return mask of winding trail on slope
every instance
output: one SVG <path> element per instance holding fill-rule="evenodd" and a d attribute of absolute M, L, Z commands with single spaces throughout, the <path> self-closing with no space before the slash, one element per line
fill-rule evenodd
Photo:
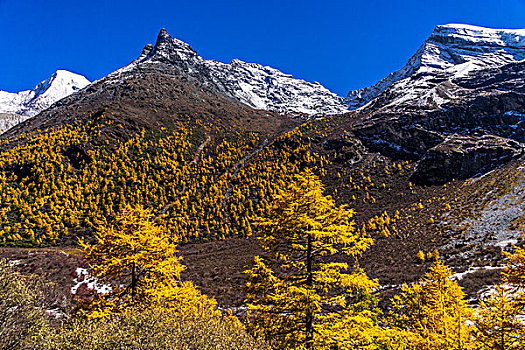
<path fill-rule="evenodd" d="M 257 155 L 269 144 L 269 140 L 265 139 L 261 145 L 255 149 L 255 150 L 238 161 L 233 165 L 234 171 L 231 178 L 229 186 L 227 190 L 224 198 L 221 202 L 221 206 L 231 197 L 233 190 L 233 186 L 232 181 L 238 177 L 239 171 L 243 168 L 245 163 L 252 158 Z"/>
<path fill-rule="evenodd" d="M 207 136 L 204 142 L 199 145 L 194 156 L 192 160 L 188 165 L 188 167 L 190 167 L 196 165 L 200 157 L 202 152 L 212 139 L 210 135 L 207 135 Z M 169 203 L 171 204 L 166 205 L 155 218 L 157 218 L 165 214 L 173 205 L 173 203 Z M 187 191 L 188 187 L 185 185 L 180 195 L 184 195 Z"/>
<path fill-rule="evenodd" d="M 211 136 L 207 135 L 206 140 L 201 144 L 199 146 L 196 151 L 195 155 L 191 162 L 190 161 L 189 166 L 196 165 L 198 161 L 203 150 L 206 146 L 212 139 Z M 183 193 L 185 192 L 184 190 Z"/>

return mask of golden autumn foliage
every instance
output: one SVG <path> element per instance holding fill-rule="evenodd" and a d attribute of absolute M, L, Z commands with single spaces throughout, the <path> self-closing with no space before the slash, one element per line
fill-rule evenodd
<path fill-rule="evenodd" d="M 124 344 L 141 348 L 143 339 L 160 348 L 170 348 L 176 340 L 169 331 L 185 337 L 186 325 L 202 338 L 187 340 L 195 348 L 213 348 L 213 342 L 201 342 L 208 332 L 219 329 L 221 344 L 238 344 L 230 331 L 243 335 L 243 328 L 234 317 L 226 316 L 228 332 L 223 334 L 222 318 L 213 300 L 201 294 L 192 283 L 180 281 L 180 273 L 185 269 L 176 250 L 176 243 L 258 234 L 265 258 L 257 257 L 246 288 L 249 311 L 248 325 L 251 332 L 268 340 L 275 348 L 364 349 L 523 349 L 522 320 L 524 316 L 525 250 L 518 248 L 510 257 L 502 285 L 476 309 L 468 307 L 460 287 L 452 279 L 449 269 L 438 260 L 421 282 L 403 287 L 402 294 L 394 300 L 391 317 L 383 320 L 373 308 L 374 300 L 371 291 L 380 287 L 357 266 L 358 257 L 373 243 L 371 237 L 406 239 L 419 233 L 416 228 L 407 228 L 411 218 L 406 211 L 424 213 L 432 206 L 419 199 L 400 211 L 379 207 L 378 190 L 389 190 L 390 183 L 370 175 L 364 168 L 338 168 L 334 174 L 328 165 L 339 155 L 319 152 L 320 145 L 312 147 L 312 135 L 326 140 L 330 118 L 308 122 L 273 139 L 266 134 L 210 124 L 197 117 L 172 116 L 173 126 L 147 131 L 135 130 L 126 137 L 116 137 L 110 142 L 99 136 L 111 131 L 112 117 L 102 115 L 90 125 L 70 125 L 0 142 L 0 245 L 42 245 L 59 243 L 62 238 L 95 231 L 96 239 L 81 242 L 96 278 L 112 287 L 110 292 L 97 294 L 82 309 L 90 320 L 81 319 L 64 333 L 63 348 L 82 343 L 78 335 L 92 342 L 92 348 L 114 347 L 131 334 L 138 335 Z M 374 208 L 358 228 L 353 225 L 353 211 L 334 204 L 345 201 L 344 190 L 348 199 Z M 318 169 L 320 177 L 335 177 L 337 187 L 330 189 L 334 197 L 324 196 L 322 182 L 311 171 L 301 172 L 305 168 Z M 386 174 L 408 172 L 409 166 L 394 163 L 376 164 L 374 159 L 373 168 L 384 168 Z M 421 262 L 439 259 L 439 253 L 420 250 L 417 256 Z M 114 343 L 99 341 L 106 331 L 116 333 Z M 147 330 L 163 332 L 164 339 L 148 338 Z M 449 211 L 459 205 L 452 203 L 439 205 Z M 160 328 L 148 324 L 148 317 L 159 322 Z M 426 226 L 435 224 L 434 217 L 429 217 Z"/>
<path fill-rule="evenodd" d="M 264 214 L 269 206 L 269 198 L 276 194 L 279 182 L 307 167 L 318 168 L 321 176 L 327 176 L 326 165 L 333 162 L 332 155 L 315 152 L 311 138 L 303 133 L 322 135 L 333 124 L 332 120 L 309 121 L 275 138 L 268 134 L 215 124 L 202 117 L 177 114 L 166 116 L 169 126 L 155 129 L 130 131 L 117 122 L 111 114 L 92 115 L 93 120 L 87 124 L 74 123 L 60 127 L 44 129 L 0 141 L 0 241 L 0 245 L 33 246 L 56 244 L 80 232 L 92 231 L 95 226 L 112 222 L 117 214 L 127 205 L 141 205 L 151 210 L 159 217 L 158 222 L 170 230 L 181 233 L 181 242 L 221 239 L 235 235 L 251 235 L 251 217 Z M 340 181 L 345 189 L 353 189 L 351 198 L 373 206 L 377 200 L 369 191 L 375 186 L 369 174 L 361 169 L 341 174 Z M 389 218 L 385 213 L 373 218 L 378 236 L 385 237 L 398 234 L 393 224 L 398 217 Z M 331 189 L 336 196 L 339 190 Z M 129 133 L 122 134 L 122 127 Z"/>
<path fill-rule="evenodd" d="M 42 299 L 43 294 L 41 281 L 33 275 L 30 279 L 14 269 L 11 263 L 1 258 L 0 263 L 0 349 L 22 349 L 31 348 L 27 345 L 35 335 L 43 331 L 47 330 L 48 327 L 45 316 Z"/>
<path fill-rule="evenodd" d="M 170 235 L 166 228 L 154 223 L 151 211 L 138 207 L 131 207 L 127 206 L 117 217 L 114 224 L 98 227 L 93 245 L 80 239 L 80 244 L 84 251 L 84 258 L 89 261 L 95 277 L 101 282 L 110 285 L 111 292 L 105 293 L 96 293 L 93 297 L 83 308 L 84 314 L 90 318 L 102 318 L 115 314 L 121 314 L 131 307 L 176 307 L 191 313 L 200 313 L 207 312 L 216 313 L 215 302 L 200 293 L 191 282 L 181 282 L 180 275 L 185 268 L 181 262 L 181 258 L 176 255 L 176 235 Z"/>
<path fill-rule="evenodd" d="M 482 299 L 479 306 L 476 311 L 475 325 L 476 327 L 476 340 L 478 345 L 478 349 L 496 349 L 501 350 L 506 349 L 510 350 L 525 349 L 525 260 L 525 249 L 515 246 L 513 253 L 506 253 L 508 260 L 502 276 L 502 283 L 495 288 L 486 298 Z"/>
<path fill-rule="evenodd" d="M 525 305 L 514 297 L 516 296 L 503 286 L 497 286 L 494 292 L 489 295 L 486 299 L 481 301 L 479 306 L 476 311 L 475 324 L 475 337 L 477 345 L 477 349 L 484 349 L 510 350 L 525 349 L 525 325 L 522 320 L 525 315 Z"/>
<path fill-rule="evenodd" d="M 40 350 L 112 350 L 116 349 L 137 350 L 149 349 L 168 350 L 187 350 L 191 349 L 206 350 L 269 350 L 268 346 L 261 342 L 253 339 L 245 330 L 242 324 L 235 316 L 227 315 L 204 314 L 200 315 L 182 313 L 176 309 L 150 309 L 146 310 L 138 309 L 132 309 L 127 313 L 115 317 L 103 319 L 85 319 L 75 318 L 64 323 L 59 329 L 53 330 L 36 339 L 35 343 L 31 349 Z"/>
<path fill-rule="evenodd" d="M 259 230 L 258 239 L 268 258 L 256 257 L 253 269 L 246 271 L 249 279 L 245 287 L 246 294 L 249 305 L 248 328 L 254 335 L 262 337 L 274 347 L 280 349 L 312 348 L 319 349 L 349 349 L 371 343 L 375 329 L 371 290 L 378 286 L 377 282 L 368 278 L 363 270 L 356 265 L 350 266 L 345 262 L 332 261 L 327 258 L 339 253 L 344 253 L 354 261 L 369 247 L 373 244 L 373 240 L 355 228 L 352 219 L 354 212 L 343 206 L 337 207 L 331 197 L 323 195 L 324 188 L 318 177 L 309 169 L 295 176 L 288 186 L 279 190 L 274 198 L 266 216 L 255 218 L 255 225 Z"/>
<path fill-rule="evenodd" d="M 0 141 L 0 234 L 0 244 L 13 245 L 32 245 L 53 244 L 70 235 L 112 222 L 126 205 L 141 205 L 154 211 L 159 223 L 172 231 L 180 233 L 182 242 L 251 234 L 250 217 L 264 213 L 269 204 L 268 200 L 276 191 L 278 182 L 287 176 L 298 172 L 299 164 L 315 164 L 327 160 L 308 151 L 309 145 L 301 139 L 301 132 L 297 129 L 284 134 L 277 139 L 278 147 L 267 147 L 261 139 L 263 135 L 253 132 L 213 126 L 198 118 L 178 116 L 171 127 L 140 132 L 125 139 L 102 142 L 97 138 L 109 131 L 115 122 L 108 116 L 101 115 L 94 125 L 69 125 L 32 134 L 23 134 L 12 140 Z"/>
<path fill-rule="evenodd" d="M 525 303 L 525 249 L 515 246 L 514 247 L 514 253 L 506 253 L 508 260 L 505 270 L 503 274 L 503 280 L 508 286 L 512 291 L 517 299 L 521 300 L 522 303 Z"/>
<path fill-rule="evenodd" d="M 419 250 L 417 254 L 417 258 L 422 262 L 426 261 L 425 260 L 425 253 L 423 251 Z"/>
<path fill-rule="evenodd" d="M 468 305 L 461 287 L 451 279 L 452 274 L 448 267 L 444 265 L 442 261 L 438 260 L 432 266 L 422 280 L 410 286 L 404 285 L 401 294 L 395 297 L 392 302 L 392 310 L 390 314 L 390 325 L 392 329 L 396 329 L 400 332 L 400 339 L 406 339 L 402 346 L 398 343 L 399 349 L 429 350 L 434 349 L 473 349 L 472 334 L 472 327 L 469 322 L 473 316 L 473 310 Z"/>

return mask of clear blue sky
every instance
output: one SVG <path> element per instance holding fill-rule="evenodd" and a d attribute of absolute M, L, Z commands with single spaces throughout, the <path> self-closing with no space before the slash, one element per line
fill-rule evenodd
<path fill-rule="evenodd" d="M 269 65 L 308 81 L 318 81 L 334 92 L 344 96 L 350 90 L 373 84 L 393 71 L 402 67 L 438 24 L 463 23 L 498 28 L 525 28 L 525 0 L 423 0 L 409 1 L 381 0 L 337 1 L 327 0 L 279 1 L 177 0 L 169 1 L 147 0 L 107 1 L 91 0 L 0 0 L 0 90 L 15 91 L 32 88 L 58 69 L 67 69 L 84 75 L 91 80 L 97 79 L 125 65 L 138 56 L 145 44 L 154 42 L 160 28 L 165 27 L 171 35 L 187 42 L 204 58 L 230 62 L 233 58 Z"/>

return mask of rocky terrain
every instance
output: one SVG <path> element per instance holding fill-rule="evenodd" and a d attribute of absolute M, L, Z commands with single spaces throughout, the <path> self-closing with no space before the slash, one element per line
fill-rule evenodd
<path fill-rule="evenodd" d="M 148 67 L 164 64 L 176 74 L 198 83 L 207 88 L 254 108 L 283 113 L 293 116 L 309 115 L 327 115 L 340 113 L 347 110 L 342 98 L 331 92 L 318 83 L 312 83 L 297 79 L 274 68 L 253 63 L 247 63 L 237 59 L 228 64 L 223 63 L 213 60 L 206 60 L 201 57 L 187 44 L 171 36 L 163 29 L 160 33 L 154 46 L 148 44 L 144 49 L 140 57 L 128 66 L 118 71 L 118 73 L 136 69 L 148 69 Z"/>
<path fill-rule="evenodd" d="M 405 67 L 369 88 L 351 92 L 346 100 L 350 107 L 360 107 L 359 111 L 370 116 L 354 127 L 354 133 L 369 149 L 400 159 L 421 160 L 416 177 L 418 181 L 428 183 L 443 183 L 453 178 L 465 178 L 494 169 L 521 155 L 524 141 L 523 127 L 525 111 L 524 74 L 525 30 L 499 30 L 461 25 L 446 25 L 438 27 Z M 454 156 L 456 160 L 443 162 L 443 152 Z M 450 153 L 452 145 L 458 146 L 462 151 Z M 507 156 L 502 156 L 501 147 L 509 147 Z M 500 137 L 500 142 L 485 142 Z M 469 165 L 465 164 L 466 158 L 472 159 Z M 472 143 L 479 146 L 484 147 L 471 147 Z"/>
<path fill-rule="evenodd" d="M 481 70 L 499 67 L 518 62 L 525 59 L 524 49 L 525 45 L 525 30 L 492 29 L 461 24 L 438 25 L 431 35 L 403 68 L 394 72 L 373 86 L 350 92 L 346 98 L 347 103 L 351 109 L 360 107 L 372 102 L 383 109 L 400 110 L 404 108 L 413 109 L 435 109 L 457 98 L 461 88 L 456 85 L 455 81 Z"/>

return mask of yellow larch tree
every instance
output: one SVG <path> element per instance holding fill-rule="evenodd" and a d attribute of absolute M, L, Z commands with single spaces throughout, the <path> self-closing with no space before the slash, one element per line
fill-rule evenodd
<path fill-rule="evenodd" d="M 515 246 L 514 247 L 514 251 L 511 253 L 504 253 L 509 258 L 503 273 L 503 282 L 510 288 L 511 288 L 515 298 L 519 299 L 523 303 L 525 303 L 525 249 Z"/>
<path fill-rule="evenodd" d="M 481 301 L 476 313 L 475 325 L 476 327 L 476 339 L 479 349 L 488 349 L 507 350 L 525 349 L 525 324 L 523 321 L 525 318 L 525 249 L 515 246 L 513 253 L 506 253 L 508 260 L 502 278 L 502 283 L 494 288 L 496 289 L 485 299 Z"/>
<path fill-rule="evenodd" d="M 442 349 L 473 349 L 471 320 L 473 311 L 468 307 L 463 290 L 452 278 L 451 270 L 439 259 L 431 267 L 429 272 L 425 274 L 423 279 L 410 286 L 406 285 L 402 286 L 402 293 L 393 299 L 389 322 L 391 327 L 404 333 L 404 338 L 409 342 L 403 349 L 433 350 Z"/>
<path fill-rule="evenodd" d="M 267 214 L 254 220 L 254 225 L 258 230 L 258 238 L 266 258 L 256 257 L 254 267 L 247 271 L 248 279 L 245 289 L 249 309 L 247 317 L 249 330 L 256 336 L 262 337 L 277 349 L 333 349 L 352 349 L 356 346 L 370 347 L 376 330 L 374 321 L 375 313 L 371 307 L 372 298 L 371 291 L 379 285 L 375 280 L 371 280 L 357 264 L 357 259 L 374 241 L 363 232 L 356 229 L 352 220 L 354 212 L 343 206 L 338 207 L 330 196 L 323 195 L 324 187 L 319 178 L 309 169 L 295 176 L 288 186 L 281 186 L 269 207 Z M 337 261 L 333 255 L 343 253 L 349 256 L 352 266 L 345 262 Z"/>
<path fill-rule="evenodd" d="M 176 238 L 172 235 L 162 226 L 155 224 L 152 212 L 141 207 L 132 207 L 128 205 L 116 218 L 114 224 L 99 226 L 93 244 L 80 239 L 80 244 L 84 251 L 84 258 L 89 262 L 94 275 L 101 283 L 105 283 L 111 286 L 111 291 L 107 293 L 96 293 L 90 301 L 83 306 L 84 313 L 91 318 L 98 318 L 121 313 L 132 307 L 175 307 L 179 309 L 185 309 L 189 312 L 215 312 L 215 302 L 200 293 L 191 282 L 182 282 L 179 275 L 186 268 L 181 262 L 182 258 L 176 255 Z"/>
<path fill-rule="evenodd" d="M 523 322 L 523 316 L 525 316 L 525 306 L 516 299 L 511 291 L 503 285 L 497 286 L 495 291 L 489 295 L 487 299 L 481 301 L 479 306 L 476 311 L 475 324 L 476 329 L 475 334 L 477 349 L 484 350 L 521 350 L 525 349 L 525 325 Z"/>

